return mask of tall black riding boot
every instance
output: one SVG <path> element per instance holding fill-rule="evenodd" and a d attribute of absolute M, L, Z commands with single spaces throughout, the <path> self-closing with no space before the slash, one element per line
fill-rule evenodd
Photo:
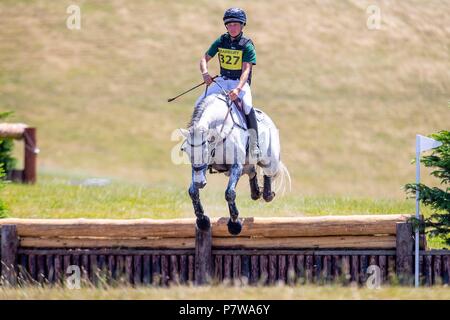
<path fill-rule="evenodd" d="M 261 151 L 259 145 L 259 139 L 257 121 L 256 117 L 255 110 L 252 108 L 249 114 L 245 115 L 250 136 L 249 145 L 249 152 L 252 157 L 258 160 L 261 155 Z"/>

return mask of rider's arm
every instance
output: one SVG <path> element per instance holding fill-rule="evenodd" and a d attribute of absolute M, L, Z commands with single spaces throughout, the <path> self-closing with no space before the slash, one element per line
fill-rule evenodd
<path fill-rule="evenodd" d="M 252 63 L 247 62 L 243 62 L 242 67 L 242 72 L 240 77 L 240 81 L 237 87 L 238 88 L 241 90 L 247 81 L 252 68 Z"/>
<path fill-rule="evenodd" d="M 220 38 L 222 37 L 219 37 L 213 42 L 208 50 L 202 58 L 201 57 L 200 64 L 200 70 L 203 76 L 204 75 L 208 73 L 207 66 L 208 61 L 214 57 L 218 51 L 218 47 L 220 43 Z"/>
<path fill-rule="evenodd" d="M 213 57 L 209 56 L 207 53 L 201 58 L 200 63 L 200 70 L 202 74 L 208 73 L 207 66 L 208 61 Z"/>

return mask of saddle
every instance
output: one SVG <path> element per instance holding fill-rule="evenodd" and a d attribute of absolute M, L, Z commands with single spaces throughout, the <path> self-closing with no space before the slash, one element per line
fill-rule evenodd
<path fill-rule="evenodd" d="M 248 125 L 244 111 L 241 105 L 240 104 L 238 108 L 235 102 L 234 104 L 233 102 L 232 107 L 239 116 L 239 123 L 243 129 L 247 130 L 248 129 Z M 259 123 L 263 121 L 263 112 L 259 109 L 255 107 L 252 108 L 255 110 L 256 118 L 257 122 Z M 243 102 L 240 99 L 239 100 L 238 104 Z M 233 121 L 237 122 L 235 120 L 233 117 Z"/>

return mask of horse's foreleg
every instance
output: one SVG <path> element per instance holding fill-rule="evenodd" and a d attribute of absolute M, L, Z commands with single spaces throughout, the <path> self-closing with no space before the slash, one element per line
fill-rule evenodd
<path fill-rule="evenodd" d="M 194 209 L 195 214 L 197 218 L 196 223 L 199 229 L 203 230 L 204 231 L 208 230 L 210 226 L 210 222 L 208 216 L 205 215 L 204 212 L 200 199 L 199 190 L 199 188 L 195 186 L 194 182 L 192 182 L 190 186 L 188 191 L 192 201 Z"/>
<path fill-rule="evenodd" d="M 236 195 L 235 189 L 238 181 L 242 174 L 243 167 L 239 164 L 233 164 L 231 168 L 230 173 L 229 182 L 225 194 L 225 198 L 228 204 L 230 216 L 228 223 L 228 229 L 231 234 L 236 235 L 241 232 L 242 226 L 239 220 L 238 221 L 239 212 L 236 205 L 235 201 Z"/>

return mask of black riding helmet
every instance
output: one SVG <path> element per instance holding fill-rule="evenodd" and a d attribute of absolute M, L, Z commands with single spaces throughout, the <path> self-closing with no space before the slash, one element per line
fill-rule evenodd
<path fill-rule="evenodd" d="M 224 14 L 223 19 L 225 25 L 228 23 L 234 22 L 238 22 L 244 25 L 245 27 L 246 23 L 246 15 L 244 11 L 242 9 L 238 8 L 230 8 L 226 10 Z"/>

